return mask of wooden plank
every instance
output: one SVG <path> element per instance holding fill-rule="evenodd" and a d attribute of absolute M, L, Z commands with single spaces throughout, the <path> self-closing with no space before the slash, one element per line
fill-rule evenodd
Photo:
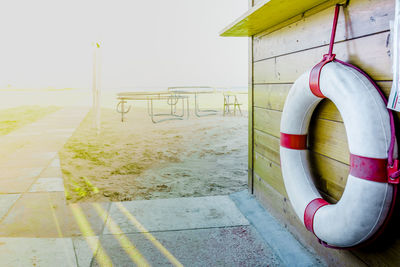
<path fill-rule="evenodd" d="M 254 107 L 254 129 L 256 129 L 262 131 L 279 138 L 280 136 L 280 124 L 281 116 L 282 112 L 273 110 L 264 109 L 256 107 Z"/>
<path fill-rule="evenodd" d="M 316 180 L 321 179 L 328 181 L 335 184 L 342 190 L 343 190 L 346 184 L 349 173 L 349 165 L 343 163 L 332 159 L 315 152 L 310 151 L 310 162 L 312 162 L 311 166 L 311 170 Z M 329 194 L 333 197 L 334 195 Z M 338 199 L 340 198 L 335 198 Z"/>
<path fill-rule="evenodd" d="M 290 203 L 289 199 L 281 194 L 277 191 L 269 184 L 259 177 L 257 175 L 257 179 L 254 180 L 255 195 L 257 199 L 261 200 L 266 197 L 275 200 L 279 200 L 276 206 L 274 205 L 264 205 L 265 208 L 273 213 L 280 212 L 277 214 L 273 214 L 279 219 L 283 219 L 283 214 L 290 215 L 290 218 L 285 218 L 293 222 L 294 225 L 299 224 L 297 225 L 302 225 L 302 224 L 295 213 Z"/>
<path fill-rule="evenodd" d="M 293 84 L 259 84 L 254 86 L 254 106 L 269 109 L 282 111 L 284 104 L 286 98 L 289 91 Z"/>
<path fill-rule="evenodd" d="M 300 2 L 296 0 L 263 0 L 258 2 L 255 6 L 250 9 L 232 23 L 223 29 L 220 34 L 222 36 L 251 36 L 282 23 L 295 17 L 301 19 L 306 11 L 313 14 L 336 4 L 345 1 L 341 0 L 303 0 Z"/>
<path fill-rule="evenodd" d="M 262 179 L 269 184 L 282 195 L 287 197 L 287 195 L 283 181 L 280 166 L 270 160 L 255 152 L 254 157 L 254 167 L 255 179 Z"/>
<path fill-rule="evenodd" d="M 255 129 L 254 132 L 254 150 L 263 156 L 267 158 L 273 162 L 278 165 L 280 165 L 280 143 L 279 138 L 276 137 Z"/>
<path fill-rule="evenodd" d="M 310 124 L 309 133 L 309 149 L 318 153 L 336 160 L 349 165 L 349 152 L 347 138 L 345 128 L 343 123 L 320 119 L 313 118 Z"/>
<path fill-rule="evenodd" d="M 333 121 L 342 122 L 343 122 L 341 115 L 334 103 L 328 99 L 325 99 L 321 101 L 321 102 L 317 107 L 314 112 L 316 114 L 317 114 L 318 118 L 321 118 Z"/>
<path fill-rule="evenodd" d="M 332 27 L 332 21 L 334 13 L 334 7 L 330 7 L 318 13 L 291 24 L 288 26 L 268 34 L 262 33 L 254 38 L 254 58 L 256 61 L 264 59 L 308 49 L 328 44 Z M 341 8 L 336 33 L 335 41 L 338 42 L 389 30 L 389 21 L 394 19 L 393 4 L 393 0 L 370 1 L 368 0 L 352 0 L 350 4 L 345 8 Z"/>
<path fill-rule="evenodd" d="M 324 193 L 331 197 L 336 201 L 338 201 L 342 195 L 346 184 L 349 172 L 349 166 L 345 164 L 319 154 L 314 152 L 309 153 L 311 165 L 311 171 L 317 188 Z"/>
<path fill-rule="evenodd" d="M 390 52 L 388 40 L 389 36 L 389 31 L 362 38 L 339 43 L 335 47 L 335 51 L 338 59 L 349 62 L 360 67 L 374 79 L 387 81 L 392 79 Z M 259 61 L 254 63 L 254 84 L 273 83 L 292 83 L 302 74 L 311 68 L 320 61 L 322 57 L 328 50 L 328 46 L 324 46 L 313 49 L 299 52 L 265 60 Z"/>

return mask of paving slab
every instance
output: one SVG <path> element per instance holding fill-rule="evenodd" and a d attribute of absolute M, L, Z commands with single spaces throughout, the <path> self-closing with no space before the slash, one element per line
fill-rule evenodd
<path fill-rule="evenodd" d="M 0 220 L 7 214 L 9 210 L 12 206 L 17 200 L 20 196 L 20 194 L 3 194 L 5 195 L 0 195 Z"/>
<path fill-rule="evenodd" d="M 53 159 L 57 156 L 58 152 L 56 151 L 45 151 L 33 153 L 28 153 L 32 151 L 28 151 L 18 150 L 17 152 L 12 154 L 9 158 L 11 159 L 28 160 L 32 160 L 49 161 Z"/>
<path fill-rule="evenodd" d="M 48 166 L 40 175 L 41 178 L 59 177 L 63 177 L 63 175 L 60 167 L 58 167 Z"/>
<path fill-rule="evenodd" d="M 41 135 L 44 133 L 40 131 L 36 131 L 34 132 L 26 132 L 16 133 L 12 133 L 8 134 L 11 136 L 18 137 L 23 137 L 32 136 L 37 135 L 35 136 Z"/>
<path fill-rule="evenodd" d="M 0 174 L 0 180 L 3 179 L 7 179 L 11 177 L 23 177 L 21 178 L 28 177 L 38 177 L 41 172 L 42 172 L 44 168 L 42 167 L 38 167 L 40 168 L 10 168 L 3 170 L 2 171 Z"/>
<path fill-rule="evenodd" d="M 66 204 L 64 192 L 48 192 L 46 193 L 27 193 L 23 194 L 11 209 L 8 214 L 0 223 L 0 236 L 9 237 L 64 237 L 81 236 L 83 233 L 89 235 L 99 235 L 103 229 L 105 221 L 98 213 L 94 204 L 90 203 L 85 203 L 77 204 L 80 211 L 78 214 L 75 209 L 71 209 L 71 205 Z M 98 205 L 107 215 L 110 205 L 110 203 L 99 203 Z M 81 226 L 83 225 L 89 225 L 90 232 Z"/>
<path fill-rule="evenodd" d="M 28 266 L 53 267 L 55 266 L 60 267 L 66 266 L 71 267 L 77 266 L 72 242 L 71 238 L 0 238 L 0 266 L 15 266 L 19 267 Z"/>
<path fill-rule="evenodd" d="M 39 136 L 28 136 L 23 139 L 29 139 L 29 143 L 27 143 L 17 150 L 18 154 L 16 156 L 17 158 L 32 154 L 32 155 L 49 151 L 59 151 L 60 149 L 64 144 L 68 138 L 67 136 L 66 138 L 62 137 L 53 135 L 46 135 L 42 134 Z M 8 154 L 11 156 L 13 153 Z M 22 139 L 21 136 L 20 139 Z"/>
<path fill-rule="evenodd" d="M 50 165 L 50 167 L 56 167 L 60 168 L 61 167 L 60 160 L 58 157 L 54 159 L 53 159 Z"/>
<path fill-rule="evenodd" d="M 20 168 L 16 169 L 6 170 L 1 174 L 0 179 L 0 193 L 22 193 L 27 191 L 41 173 L 44 167 L 34 167 L 32 168 Z"/>
<path fill-rule="evenodd" d="M 151 233 L 152 237 L 156 239 L 177 260 L 185 266 L 280 266 L 282 265 L 280 260 L 265 243 L 252 226 L 240 226 L 235 227 L 204 229 L 160 232 Z M 173 266 L 167 258 L 145 235 L 137 233 L 125 235 L 129 240 L 149 263 L 154 266 Z M 111 235 L 105 235 L 100 238 L 102 245 L 110 257 L 115 266 L 134 266 L 132 259 L 128 256 L 115 237 Z M 99 266 L 95 259 L 93 266 Z"/>
<path fill-rule="evenodd" d="M 47 127 L 51 125 L 48 124 L 48 122 L 46 122 L 47 118 L 43 118 L 37 122 L 34 122 L 30 124 L 25 126 L 25 128 L 34 129 L 32 128 L 37 128 L 38 131 L 41 131 Z"/>
<path fill-rule="evenodd" d="M 148 231 L 155 231 L 178 230 L 217 227 L 248 225 L 249 223 L 237 208 L 231 199 L 227 196 L 212 196 L 208 197 L 175 198 L 169 199 L 142 200 L 113 203 L 111 206 L 109 219 L 104 230 L 104 234 L 112 233 L 117 234 L 122 232 L 111 232 L 110 223 L 115 222 L 123 233 L 128 233 L 143 232 L 143 230 L 136 228 L 131 221 L 120 209 L 118 205 L 122 204 L 131 215 Z"/>
<path fill-rule="evenodd" d="M 14 153 L 12 154 L 14 155 L 10 155 L 8 160 L 0 164 L 0 168 L 33 168 L 46 167 L 50 162 L 57 154 L 59 152 L 52 152 L 54 151 L 48 152 L 27 153 L 23 151 L 18 151 Z"/>
<path fill-rule="evenodd" d="M 55 177 L 51 178 L 40 178 L 34 183 L 29 191 L 30 192 L 62 192 L 66 191 L 64 189 L 63 178 L 60 178 Z"/>
<path fill-rule="evenodd" d="M 76 128 L 75 127 L 73 128 L 66 128 L 50 129 L 46 130 L 45 133 L 49 133 L 53 135 L 55 134 L 56 135 L 71 135 L 75 132 Z"/>

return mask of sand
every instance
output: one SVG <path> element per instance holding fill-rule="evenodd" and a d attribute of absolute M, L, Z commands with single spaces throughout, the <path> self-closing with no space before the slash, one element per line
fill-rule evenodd
<path fill-rule="evenodd" d="M 66 197 L 70 202 L 91 201 L 124 201 L 140 199 L 169 198 L 195 196 L 222 195 L 227 194 L 247 188 L 247 116 L 224 116 L 220 115 L 197 118 L 192 114 L 189 120 L 169 121 L 153 125 L 145 109 L 138 107 L 133 107 L 125 122 L 120 122 L 120 114 L 111 109 L 102 109 L 102 126 L 99 136 L 93 127 L 92 114 L 88 115 L 60 152 L 60 157 L 66 191 Z"/>

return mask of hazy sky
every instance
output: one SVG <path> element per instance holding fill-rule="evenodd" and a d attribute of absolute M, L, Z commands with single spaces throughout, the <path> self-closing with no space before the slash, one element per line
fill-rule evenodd
<path fill-rule="evenodd" d="M 218 32 L 247 10 L 247 0 L 114 0 L 105 1 L 67 0 L 62 1 L 52 0 L 1 0 L 0 5 L 0 88 L 10 84 L 14 87 L 34 88 L 43 87 L 91 87 L 92 43 L 97 40 L 101 40 L 103 44 L 102 84 L 104 88 L 111 88 L 136 86 L 157 86 L 190 85 L 245 86 L 247 82 L 247 38 L 227 38 L 219 37 Z"/>

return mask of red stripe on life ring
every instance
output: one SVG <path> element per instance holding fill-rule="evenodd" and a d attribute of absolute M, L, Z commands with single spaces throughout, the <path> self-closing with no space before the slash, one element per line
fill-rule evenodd
<path fill-rule="evenodd" d="M 283 147 L 291 149 L 299 150 L 303 150 L 307 149 L 307 135 L 306 135 L 286 134 L 281 132 L 280 137 L 280 145 Z"/>
<path fill-rule="evenodd" d="M 350 174 L 355 177 L 372 181 L 384 183 L 388 181 L 387 171 L 388 159 L 381 159 L 364 157 L 356 155 L 350 154 Z"/>
<path fill-rule="evenodd" d="M 319 208 L 329 204 L 328 202 L 321 198 L 317 198 L 313 200 L 306 206 L 306 208 L 304 214 L 304 223 L 306 228 L 313 233 L 314 233 L 313 226 L 313 222 L 315 214 Z"/>

